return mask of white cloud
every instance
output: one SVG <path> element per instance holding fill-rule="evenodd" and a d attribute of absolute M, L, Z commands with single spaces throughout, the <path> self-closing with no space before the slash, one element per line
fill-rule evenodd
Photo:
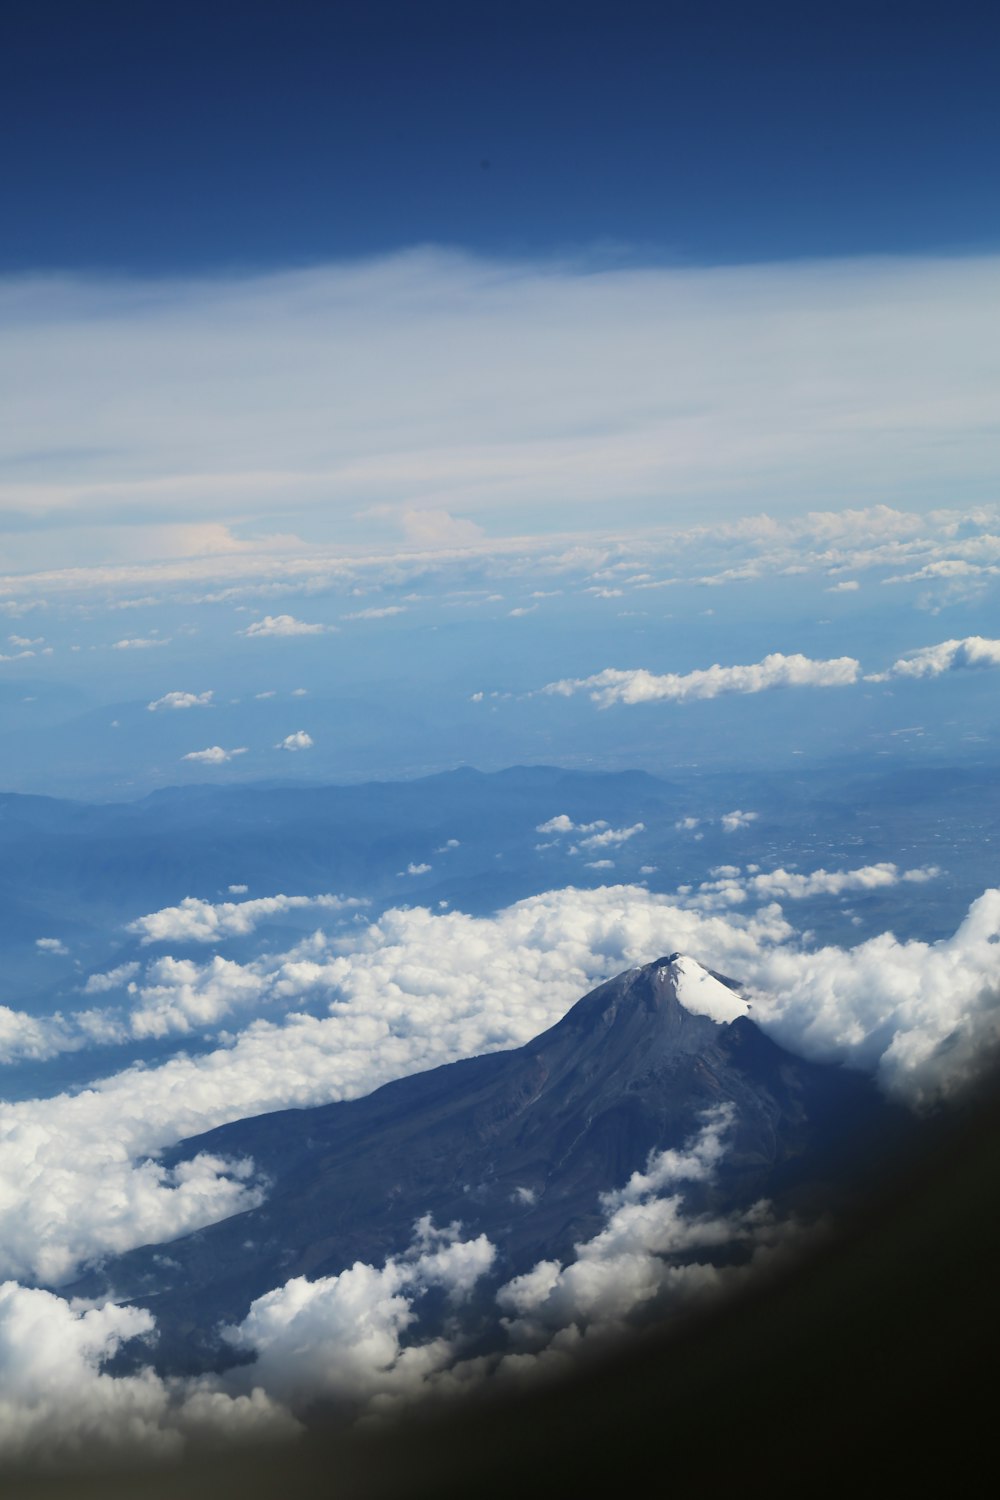
<path fill-rule="evenodd" d="M 249 888 L 245 883 L 230 884 L 227 888 L 229 894 L 238 895 L 243 895 L 247 893 Z"/>
<path fill-rule="evenodd" d="M 66 955 L 69 951 L 61 939 L 50 937 L 43 937 L 35 940 L 35 947 L 41 952 L 56 955 Z"/>
<path fill-rule="evenodd" d="M 587 862 L 585 867 L 591 869 L 597 870 L 614 869 L 614 861 L 605 858 Z"/>
<path fill-rule="evenodd" d="M 867 891 L 892 887 L 901 880 L 912 883 L 924 883 L 940 875 L 940 869 L 934 866 L 902 871 L 892 862 L 885 862 L 849 870 L 828 871 L 822 868 L 805 875 L 780 868 L 766 873 L 750 873 L 742 877 L 738 866 L 718 866 L 711 873 L 716 879 L 699 884 L 695 897 L 685 898 L 704 909 L 720 909 L 750 900 L 801 900 L 824 896 L 834 896 L 854 891 Z"/>
<path fill-rule="evenodd" d="M 410 862 L 405 870 L 397 872 L 398 876 L 418 876 L 429 872 L 432 868 L 431 864 L 427 863 L 422 863 Z"/>
<path fill-rule="evenodd" d="M 84 994 L 93 994 L 104 993 L 124 987 L 139 971 L 141 965 L 137 962 L 128 962 L 104 973 L 96 973 L 89 976 L 83 987 Z"/>
<path fill-rule="evenodd" d="M 845 686 L 857 681 L 861 666 L 854 658 L 844 657 L 827 660 L 814 660 L 800 654 L 772 653 L 756 664 L 724 667 L 718 664 L 684 674 L 669 673 L 657 675 L 643 669 L 625 670 L 609 668 L 586 678 L 560 680 L 548 684 L 540 691 L 568 697 L 580 691 L 588 691 L 593 702 L 605 709 L 617 703 L 632 704 L 662 700 L 678 702 L 713 698 L 722 694 L 751 694 L 776 688 Z"/>
<path fill-rule="evenodd" d="M 0 510 L 62 522 L 45 540 L 68 561 L 81 542 L 149 517 L 148 555 L 243 554 L 261 543 L 241 535 L 273 517 L 370 517 L 370 536 L 385 529 L 388 510 L 412 547 L 462 548 L 483 539 L 473 516 L 507 514 L 522 532 L 612 500 L 626 527 L 656 498 L 663 508 L 694 501 L 711 522 L 758 499 L 786 511 L 805 492 L 833 505 L 844 492 L 878 497 L 888 485 L 980 490 L 995 474 L 989 424 L 1000 394 L 987 351 L 996 344 L 998 257 L 885 258 L 719 267 L 635 266 L 492 260 L 424 248 L 386 257 L 276 273 L 165 279 L 156 284 L 115 277 L 7 278 L 3 290 L 9 316 L 0 377 L 11 398 L 10 420 L 25 448 L 51 455 L 26 474 L 12 468 L 3 476 Z M 182 504 L 199 522 L 167 525 Z M 824 400 L 816 400 L 816 368 L 823 370 Z"/>
<path fill-rule="evenodd" d="M 49 1292 L 8 1281 L 0 1285 L 0 1461 L 74 1472 L 115 1459 L 177 1458 L 190 1443 L 288 1437 L 299 1431 L 298 1424 L 258 1389 L 250 1395 L 229 1395 L 217 1379 L 163 1381 L 148 1368 L 128 1376 L 112 1376 L 101 1369 L 123 1344 L 152 1336 L 155 1322 L 147 1310 L 108 1302 L 102 1307 L 80 1308 Z"/>
<path fill-rule="evenodd" d="M 336 628 L 330 625 L 303 622 L 288 614 L 281 614 L 276 616 L 266 615 L 259 621 L 255 621 L 238 633 L 249 638 L 306 636 L 326 633 Z"/>
<path fill-rule="evenodd" d="M 885 672 L 867 677 L 867 681 L 881 682 L 896 678 L 919 679 L 938 676 L 955 671 L 1000 668 L 1000 640 L 971 636 L 963 639 L 952 639 L 914 651 L 899 659 Z"/>
<path fill-rule="evenodd" d="M 216 745 L 204 749 L 188 753 L 181 757 L 181 760 L 207 764 L 219 764 L 229 761 L 235 756 L 247 753 L 247 747 L 238 747 L 227 750 L 220 746 Z"/>
<path fill-rule="evenodd" d="M 461 1240 L 459 1223 L 437 1231 L 428 1217 L 416 1224 L 414 1242 L 407 1254 L 387 1260 L 380 1270 L 359 1261 L 338 1275 L 311 1280 L 299 1276 L 257 1299 L 242 1322 L 223 1331 L 233 1347 L 256 1355 L 245 1376 L 291 1408 L 307 1407 L 318 1399 L 339 1398 L 363 1403 L 375 1396 L 414 1395 L 431 1375 L 452 1362 L 455 1349 L 444 1337 L 404 1346 L 401 1337 L 418 1319 L 412 1303 L 433 1286 L 443 1288 L 454 1300 L 463 1300 L 495 1261 L 495 1248 L 483 1234 L 473 1240 Z"/>
<path fill-rule="evenodd" d="M 0 1004 L 0 1063 L 9 1063 L 26 1059 L 41 1060 L 48 1059 L 63 1051 L 74 1050 L 83 1044 L 73 1036 L 72 1028 L 58 1014 L 53 1017 L 36 1017 Z"/>
<path fill-rule="evenodd" d="M 371 620 L 393 617 L 406 611 L 406 607 L 401 605 L 393 605 L 380 607 L 372 607 L 344 615 L 340 618 L 348 621 Z"/>
<path fill-rule="evenodd" d="M 146 649 L 165 646 L 170 644 L 170 637 L 155 637 L 143 638 L 138 637 L 134 638 L 123 638 L 113 643 L 112 649 L 118 650 L 135 649 Z"/>
<path fill-rule="evenodd" d="M 160 709 L 185 709 L 197 706 L 211 706 L 214 694 L 212 690 L 208 690 L 199 694 L 183 691 L 172 691 L 147 704 L 147 709 L 154 712 Z"/>
<path fill-rule="evenodd" d="M 860 584 L 858 580 L 841 580 L 824 590 L 830 593 L 844 593 L 857 592 L 860 588 Z"/>
<path fill-rule="evenodd" d="M 674 826 L 677 831 L 694 831 L 699 825 L 701 820 L 697 817 L 687 816 L 675 822 Z"/>
<path fill-rule="evenodd" d="M 315 909 L 336 911 L 357 909 L 368 903 L 363 899 L 330 894 L 290 896 L 279 894 L 237 903 L 229 902 L 213 904 L 194 897 L 187 897 L 179 904 L 140 917 L 127 924 L 127 930 L 140 936 L 143 944 L 174 941 L 205 943 L 232 936 L 243 936 L 252 932 L 262 922 L 292 910 Z M 246 892 L 246 886 L 229 888 L 239 894 Z"/>
<path fill-rule="evenodd" d="M 745 828 L 758 819 L 759 813 L 752 811 L 743 811 L 738 809 L 722 815 L 720 821 L 723 831 L 729 833 Z"/>
<path fill-rule="evenodd" d="M 302 751 L 313 747 L 314 743 L 312 736 L 302 729 L 291 733 L 282 740 L 276 744 L 274 748 L 291 752 Z"/>
<path fill-rule="evenodd" d="M 579 840 L 580 847 L 586 849 L 596 849 L 623 844 L 645 830 L 645 824 L 641 821 L 630 826 L 619 829 L 607 828 L 600 832 L 594 833 Z"/>
<path fill-rule="evenodd" d="M 714 1291 L 747 1272 L 744 1265 L 719 1269 L 709 1261 L 678 1261 L 679 1256 L 743 1244 L 753 1251 L 779 1243 L 788 1233 L 788 1226 L 776 1224 L 766 1202 L 722 1216 L 685 1213 L 682 1193 L 666 1191 L 685 1183 L 710 1181 L 725 1151 L 725 1137 L 733 1121 L 733 1106 L 725 1105 L 707 1112 L 702 1128 L 683 1150 L 652 1151 L 645 1172 L 635 1172 L 624 1188 L 601 1196 L 606 1225 L 592 1239 L 574 1245 L 574 1258 L 567 1266 L 557 1261 L 542 1261 L 501 1288 L 496 1296 L 514 1343 L 544 1348 L 561 1331 L 556 1348 L 572 1349 L 576 1336 L 618 1330 L 637 1308 L 666 1296 L 675 1302 Z"/>
<path fill-rule="evenodd" d="M 559 814 L 536 826 L 535 831 L 544 834 L 560 834 L 567 833 L 592 834 L 609 828 L 606 820 L 596 820 L 589 823 L 575 824 L 567 814 Z M 636 825 L 636 829 L 641 829 L 643 825 Z"/>

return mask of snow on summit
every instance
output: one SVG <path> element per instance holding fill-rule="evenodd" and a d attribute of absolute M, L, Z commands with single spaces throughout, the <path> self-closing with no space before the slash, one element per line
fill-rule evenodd
<path fill-rule="evenodd" d="M 693 1014 L 704 1015 L 721 1024 L 729 1023 L 741 1016 L 749 1015 L 749 1006 L 741 997 L 715 978 L 695 960 L 685 955 L 677 955 L 671 959 L 668 967 L 663 972 L 669 974 L 673 981 L 677 999 L 682 1006 Z"/>

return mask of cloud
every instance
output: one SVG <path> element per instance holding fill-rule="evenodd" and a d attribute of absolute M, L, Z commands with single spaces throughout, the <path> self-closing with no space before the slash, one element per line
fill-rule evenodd
<path fill-rule="evenodd" d="M 190 752 L 182 756 L 181 760 L 207 764 L 219 764 L 229 761 L 235 756 L 247 753 L 247 747 L 238 747 L 227 750 L 220 746 L 216 745 L 201 750 Z"/>
<path fill-rule="evenodd" d="M 834 593 L 844 593 L 855 592 L 860 589 L 860 584 L 858 580 L 842 580 L 827 588 L 825 592 Z"/>
<path fill-rule="evenodd" d="M 73 1028 L 58 1014 L 52 1017 L 36 1017 L 0 1004 L 0 1063 L 5 1064 L 29 1059 L 37 1061 L 45 1060 L 65 1051 L 76 1050 L 84 1043 L 73 1035 Z"/>
<path fill-rule="evenodd" d="M 745 828 L 758 819 L 759 813 L 752 811 L 743 811 L 738 809 L 722 815 L 720 821 L 723 831 L 729 833 Z"/>
<path fill-rule="evenodd" d="M 716 664 L 709 668 L 688 673 L 655 675 L 644 669 L 624 670 L 609 668 L 589 677 L 551 682 L 540 690 L 547 694 L 570 696 L 581 691 L 588 691 L 592 700 L 603 709 L 617 703 L 634 704 L 655 701 L 683 702 L 711 698 L 730 693 L 751 694 L 776 688 L 799 687 L 829 687 L 849 685 L 857 681 L 860 671 L 860 663 L 849 656 L 826 660 L 813 660 L 801 654 L 772 653 L 758 663 L 726 667 Z"/>
<path fill-rule="evenodd" d="M 422 863 L 410 862 L 405 870 L 397 872 L 397 876 L 418 876 L 429 872 L 432 868 L 431 864 L 427 863 Z"/>
<path fill-rule="evenodd" d="M 254 931 L 261 922 L 293 910 L 314 909 L 336 911 L 356 909 L 368 904 L 365 899 L 330 894 L 290 896 L 279 894 L 237 903 L 231 902 L 213 904 L 194 897 L 187 897 L 179 904 L 140 917 L 127 924 L 127 931 L 140 936 L 142 944 L 173 941 L 205 943 L 232 936 L 244 936 Z M 238 893 L 246 892 L 246 886 L 235 888 Z"/>
<path fill-rule="evenodd" d="M 594 833 L 579 840 L 580 847 L 586 849 L 596 849 L 621 845 L 630 840 L 639 833 L 645 831 L 645 824 L 641 821 L 630 826 L 619 829 L 606 828 L 602 831 Z"/>
<path fill-rule="evenodd" d="M 116 650 L 137 649 L 145 649 L 168 646 L 171 642 L 170 637 L 155 637 L 143 638 L 137 637 L 121 639 L 113 643 L 112 649 Z"/>
<path fill-rule="evenodd" d="M 89 976 L 83 987 L 83 992 L 89 995 L 107 992 L 124 987 L 139 971 L 141 965 L 137 962 L 128 962 L 104 973 L 96 973 Z"/>
<path fill-rule="evenodd" d="M 372 607 L 344 615 L 340 618 L 348 621 L 369 620 L 388 618 L 406 612 L 406 606 L 400 605 L 393 605 L 380 607 Z"/>
<path fill-rule="evenodd" d="M 66 955 L 69 951 L 61 939 L 50 937 L 43 937 L 35 940 L 35 947 L 41 952 L 56 955 Z"/>
<path fill-rule="evenodd" d="M 147 704 L 147 710 L 154 712 L 160 709 L 186 709 L 198 706 L 211 706 L 214 694 L 212 689 L 198 694 L 182 691 L 172 691 Z"/>
<path fill-rule="evenodd" d="M 288 614 L 282 614 L 277 616 L 265 615 L 261 620 L 253 622 L 238 633 L 249 638 L 306 636 L 322 634 L 336 629 L 336 626 L 304 622 Z"/>
<path fill-rule="evenodd" d="M 712 1255 L 724 1247 L 731 1262 L 735 1246 L 746 1246 L 752 1254 L 787 1239 L 791 1227 L 776 1223 L 768 1205 L 762 1202 L 723 1216 L 685 1213 L 683 1194 L 672 1190 L 682 1184 L 710 1182 L 725 1152 L 725 1138 L 734 1121 L 734 1107 L 728 1104 L 706 1112 L 700 1131 L 682 1150 L 652 1151 L 645 1172 L 634 1172 L 624 1188 L 600 1196 L 606 1224 L 592 1239 L 575 1244 L 572 1262 L 543 1261 L 499 1288 L 497 1299 L 510 1338 L 517 1344 L 545 1348 L 560 1333 L 556 1348 L 573 1351 L 576 1337 L 618 1331 L 635 1310 L 656 1300 L 686 1301 L 713 1291 L 746 1274 L 746 1263 L 721 1267 L 712 1263 Z M 704 1253 L 702 1261 L 687 1260 L 693 1250 Z"/>
<path fill-rule="evenodd" d="M 971 636 L 963 639 L 952 639 L 914 651 L 899 659 L 885 672 L 865 677 L 867 681 L 880 682 L 896 679 L 920 679 L 938 676 L 955 671 L 990 669 L 1000 667 L 1000 640 Z"/>
<path fill-rule="evenodd" d="M 300 1426 L 258 1388 L 249 1395 L 229 1395 L 216 1378 L 164 1382 L 147 1367 L 132 1375 L 112 1376 L 101 1368 L 125 1344 L 152 1337 L 155 1320 L 147 1310 L 108 1302 L 100 1307 L 82 1308 L 46 1291 L 8 1281 L 0 1285 L 0 1461 L 74 1472 L 115 1459 L 177 1458 L 191 1444 L 293 1436 Z"/>
<path fill-rule="evenodd" d="M 482 541 L 485 534 L 482 527 L 467 517 L 457 517 L 441 507 L 404 508 L 397 519 L 408 543 L 417 548 L 425 549 L 474 547 Z"/>
<path fill-rule="evenodd" d="M 292 752 L 302 751 L 313 747 L 315 741 L 304 729 L 290 733 L 282 740 L 276 744 L 274 748 Z"/>
<path fill-rule="evenodd" d="M 462 1301 L 492 1266 L 497 1251 L 484 1234 L 473 1240 L 461 1240 L 459 1223 L 437 1231 L 428 1216 L 417 1222 L 413 1244 L 407 1254 L 388 1259 L 380 1269 L 359 1261 L 338 1275 L 311 1280 L 299 1276 L 254 1301 L 244 1321 L 222 1331 L 233 1348 L 255 1355 L 245 1377 L 291 1408 L 306 1408 L 320 1398 L 365 1402 L 376 1396 L 414 1394 L 432 1374 L 453 1362 L 454 1348 L 445 1338 L 403 1344 L 403 1337 L 418 1319 L 412 1303 L 432 1288 L 442 1288 L 453 1300 Z"/>
<path fill-rule="evenodd" d="M 741 873 L 738 866 L 719 866 L 711 872 L 716 879 L 699 884 L 696 895 L 685 899 L 703 909 L 720 909 L 750 900 L 797 900 L 890 888 L 899 882 L 924 883 L 938 877 L 942 872 L 935 866 L 900 871 L 894 863 L 885 862 L 849 870 L 828 871 L 822 868 L 807 874 L 778 869 L 765 873 Z"/>
<path fill-rule="evenodd" d="M 707 267 L 491 259 L 425 248 L 300 270 L 181 278 L 6 277 L 3 287 L 9 333 L 0 356 L 0 381 L 14 393 L 9 417 L 23 450 L 48 456 L 27 466 L 11 458 L 3 471 L 0 509 L 36 523 L 59 520 L 46 539 L 64 558 L 110 548 L 101 535 L 148 520 L 147 556 L 248 548 L 279 508 L 289 525 L 317 518 L 383 533 L 389 510 L 413 548 L 460 548 L 481 543 L 480 518 L 503 516 L 509 530 L 556 529 L 571 510 L 614 504 L 624 527 L 640 518 L 654 496 L 662 507 L 695 502 L 710 522 L 765 502 L 785 512 L 805 492 L 832 506 L 846 492 L 877 499 L 887 487 L 979 492 L 995 473 L 989 426 L 1000 392 L 989 358 L 1000 274 L 997 256 L 907 257 Z M 823 400 L 816 399 L 816 369 L 823 370 Z"/>

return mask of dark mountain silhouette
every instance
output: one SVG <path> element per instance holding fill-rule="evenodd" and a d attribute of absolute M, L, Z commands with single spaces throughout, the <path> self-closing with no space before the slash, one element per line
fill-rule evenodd
<path fill-rule="evenodd" d="M 359 1259 L 378 1264 L 407 1247 L 415 1220 L 429 1212 L 439 1226 L 459 1219 L 467 1236 L 485 1232 L 498 1248 L 497 1275 L 507 1279 L 543 1258 L 571 1256 L 574 1243 L 593 1236 L 603 1224 L 598 1195 L 624 1184 L 656 1148 L 679 1147 L 695 1133 L 705 1110 L 724 1103 L 734 1107 L 728 1149 L 711 1183 L 684 1185 L 690 1208 L 727 1210 L 766 1195 L 785 1207 L 828 1208 L 851 1162 L 846 1132 L 863 1130 L 868 1143 L 889 1135 L 896 1115 L 866 1077 L 794 1058 L 761 1033 L 730 981 L 677 954 L 619 975 L 588 994 L 559 1023 L 518 1050 L 470 1058 L 390 1083 L 365 1098 L 245 1119 L 185 1141 L 166 1156 L 171 1164 L 206 1150 L 232 1157 L 249 1156 L 271 1185 L 263 1205 L 163 1246 L 137 1248 L 84 1277 L 71 1290 L 84 1296 L 106 1292 L 153 1309 L 161 1332 L 156 1357 L 161 1369 L 190 1370 L 232 1361 L 216 1332 L 220 1323 L 241 1320 L 253 1299 L 294 1276 L 316 1278 L 337 1273 Z"/>

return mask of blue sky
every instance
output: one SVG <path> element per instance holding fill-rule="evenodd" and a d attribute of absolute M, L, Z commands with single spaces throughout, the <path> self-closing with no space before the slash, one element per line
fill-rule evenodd
<path fill-rule="evenodd" d="M 988 3 L 722 3 L 461 3 L 451 0 L 290 3 L 109 0 L 83 7 L 70 0 L 12 0 L 5 6 L 0 86 L 4 228 L 0 269 L 91 268 L 155 272 L 294 265 L 392 251 L 429 241 L 512 258 L 599 246 L 607 256 L 701 263 L 992 248 L 1000 229 L 994 174 L 1000 143 L 996 66 L 1000 19 Z"/>

